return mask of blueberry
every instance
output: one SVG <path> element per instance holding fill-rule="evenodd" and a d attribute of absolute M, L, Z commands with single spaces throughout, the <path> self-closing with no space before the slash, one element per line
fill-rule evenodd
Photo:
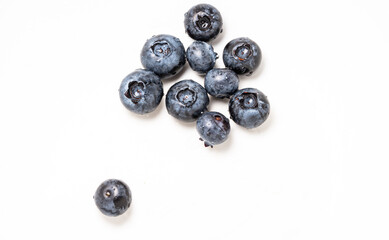
<path fill-rule="evenodd" d="M 229 69 L 225 68 L 218 68 L 210 70 L 205 77 L 204 84 L 206 91 L 212 96 L 219 98 L 225 98 L 229 97 L 237 91 L 239 86 L 239 78 L 237 74 L 233 71 Z"/>
<path fill-rule="evenodd" d="M 140 114 L 145 114 L 154 111 L 161 101 L 163 94 L 163 85 L 160 79 L 157 75 L 152 72 L 147 70 L 140 69 L 131 73 L 123 79 L 121 84 L 119 90 L 120 99 L 123 105 L 129 110 L 135 113 Z"/>
<path fill-rule="evenodd" d="M 169 114 L 178 119 L 188 122 L 194 121 L 204 113 L 207 109 L 209 102 L 209 98 L 207 94 L 205 89 L 198 83 L 192 80 L 183 80 L 178 82 L 171 86 L 167 93 L 166 98 L 166 107 Z"/>
<path fill-rule="evenodd" d="M 203 140 L 206 147 L 216 145 L 222 143 L 227 139 L 230 132 L 230 127 L 229 120 L 222 114 L 218 112 L 207 112 L 200 116 L 197 121 L 196 126 L 197 130 L 201 137 L 200 140 Z"/>
<path fill-rule="evenodd" d="M 230 98 L 229 105 L 229 110 L 232 120 L 239 125 L 249 129 L 257 127 L 263 123 L 267 118 L 269 114 L 270 108 L 269 102 L 267 98 L 263 93 L 258 90 L 254 88 L 246 88 L 238 91 Z"/>
<path fill-rule="evenodd" d="M 162 78 L 172 76 L 179 72 L 183 67 L 186 61 L 185 56 L 185 50 L 183 45 L 179 39 L 173 36 L 169 35 L 156 35 L 146 41 L 141 52 L 141 62 L 144 68 L 151 70 Z"/>
<path fill-rule="evenodd" d="M 255 42 L 248 38 L 238 38 L 229 42 L 225 47 L 223 53 L 223 60 L 226 67 L 233 70 L 238 74 L 244 74 L 248 76 L 252 74 L 259 66 L 261 61 L 262 56 L 261 51 L 259 47 Z"/>
<path fill-rule="evenodd" d="M 192 39 L 207 42 L 216 38 L 218 34 L 222 32 L 222 27 L 223 23 L 221 15 L 219 11 L 214 7 L 208 4 L 199 4 L 192 7 L 185 15 L 184 26 L 185 24 L 185 29 L 188 34 Z"/>
<path fill-rule="evenodd" d="M 113 179 L 108 179 L 102 183 L 97 189 L 95 193 L 94 198 L 96 205 L 101 212 L 105 215 L 110 216 L 118 216 L 124 213 L 130 206 L 132 199 L 132 195 L 130 190 L 128 186 L 123 182 L 119 180 Z"/>
<path fill-rule="evenodd" d="M 188 48 L 186 52 L 187 60 L 191 68 L 195 71 L 201 74 L 204 74 L 213 68 L 218 57 L 217 53 L 215 53 L 213 47 L 209 44 L 205 42 L 201 41 L 194 41 Z"/>

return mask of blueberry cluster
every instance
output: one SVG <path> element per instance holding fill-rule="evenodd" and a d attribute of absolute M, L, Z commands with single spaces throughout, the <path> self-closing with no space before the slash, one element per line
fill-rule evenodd
<path fill-rule="evenodd" d="M 230 132 L 230 126 L 229 119 L 219 112 L 208 111 L 209 99 L 208 95 L 217 98 L 229 98 L 229 109 L 230 117 L 236 124 L 249 129 L 260 126 L 267 118 L 269 114 L 270 106 L 266 96 L 260 90 L 253 88 L 239 89 L 239 75 L 250 75 L 259 67 L 262 55 L 259 46 L 249 38 L 237 38 L 229 42 L 223 50 L 223 61 L 226 68 L 214 68 L 218 56 L 209 42 L 215 39 L 222 31 L 223 21 L 220 12 L 214 7 L 208 4 L 198 4 L 190 9 L 185 15 L 184 23 L 186 32 L 194 41 L 186 50 L 180 40 L 176 37 L 164 34 L 154 36 L 146 41 L 141 52 L 141 62 L 144 68 L 134 71 L 124 78 L 120 86 L 119 93 L 121 101 L 128 110 L 138 114 L 146 114 L 155 110 L 160 103 L 164 94 L 162 80 L 173 76 L 180 72 L 187 61 L 190 67 L 196 72 L 204 76 L 204 87 L 198 83 L 190 79 L 178 81 L 168 91 L 165 98 L 167 112 L 172 116 L 180 120 L 188 122 L 196 121 L 196 128 L 205 146 L 211 146 L 225 142 Z"/>

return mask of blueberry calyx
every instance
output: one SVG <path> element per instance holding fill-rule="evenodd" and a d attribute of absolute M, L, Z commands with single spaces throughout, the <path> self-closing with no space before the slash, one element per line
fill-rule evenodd
<path fill-rule="evenodd" d="M 212 27 L 211 20 L 207 13 L 202 12 L 198 12 L 194 17 L 194 19 L 193 19 L 195 24 L 199 30 L 204 31 L 210 30 Z"/>
<path fill-rule="evenodd" d="M 120 209 L 124 209 L 126 208 L 128 204 L 125 197 L 121 196 L 118 196 L 114 197 L 113 201 L 115 208 Z"/>
<path fill-rule="evenodd" d="M 252 54 L 251 46 L 249 44 L 245 43 L 238 45 L 235 46 L 233 50 L 233 54 L 234 58 L 238 60 L 243 61 L 247 60 Z"/>
<path fill-rule="evenodd" d="M 145 86 L 143 82 L 135 81 L 131 82 L 130 82 L 128 86 L 128 90 L 125 92 L 125 96 L 130 99 L 131 99 L 132 102 L 136 104 L 141 100 L 144 95 L 144 92 Z"/>
<path fill-rule="evenodd" d="M 114 196 L 115 194 L 114 192 L 117 191 L 115 187 L 111 190 L 113 190 L 113 193 L 110 189 L 107 189 L 104 195 L 105 200 L 106 199 L 111 199 L 109 198 L 113 197 L 113 200 L 112 200 L 116 209 L 123 209 L 127 207 L 128 203 L 125 198 L 126 197 L 120 196 Z"/>
<path fill-rule="evenodd" d="M 187 107 L 189 107 L 195 103 L 197 98 L 197 97 L 196 93 L 189 88 L 188 86 L 177 92 L 176 98 L 181 104 Z"/>
<path fill-rule="evenodd" d="M 245 92 L 240 96 L 238 97 L 239 103 L 240 101 L 240 106 L 245 109 L 253 109 L 257 107 L 258 106 L 257 95 L 258 94 L 253 93 Z"/>
<path fill-rule="evenodd" d="M 164 41 L 159 41 L 161 42 L 155 42 L 155 44 L 151 46 L 151 49 L 154 54 L 159 57 L 166 57 L 170 55 L 171 51 L 170 47 L 168 43 Z"/>
<path fill-rule="evenodd" d="M 229 127 L 228 123 L 224 119 L 223 117 L 219 115 L 216 115 L 214 116 L 215 122 L 217 125 L 219 127 L 225 131 L 227 132 Z"/>

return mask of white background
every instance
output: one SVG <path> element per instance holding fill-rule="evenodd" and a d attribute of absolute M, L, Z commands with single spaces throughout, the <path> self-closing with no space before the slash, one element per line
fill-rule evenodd
<path fill-rule="evenodd" d="M 194 124 L 183 124 L 166 113 L 164 99 L 156 111 L 145 118 L 132 114 L 121 105 L 117 91 L 121 81 L 127 74 L 141 66 L 139 54 L 144 42 L 153 35 L 164 33 L 179 37 L 187 48 L 192 41 L 185 33 L 183 24 L 184 14 L 197 1 L 156 1 L 62 0 L 0 1 L 0 239 L 167 239 L 171 240 L 288 239 L 389 239 L 389 156 L 388 152 L 389 10 L 386 0 L 353 1 L 347 0 L 313 1 L 306 0 L 246 1 L 207 1 L 219 9 L 224 19 L 224 31 L 214 43 L 215 51 L 221 54 L 226 43 L 237 37 L 249 37 L 258 43 L 263 52 L 263 61 L 259 70 L 250 77 L 241 77 L 240 88 L 257 87 L 269 97 L 272 113 L 266 123 L 254 130 L 246 130 L 233 123 L 229 140 L 213 149 L 205 148 L 199 140 Z M 108 178 L 123 179 L 133 191 L 133 203 L 129 211 L 119 218 L 104 217 L 97 209 L 92 197 L 98 185 Z M 202 84 L 204 80 L 186 65 L 184 72 L 172 79 L 164 81 L 165 94 L 174 81 L 192 79 Z M 219 111 L 228 116 L 227 102 L 213 99 L 209 110 Z M 223 61 L 219 59 L 216 66 L 223 67 Z"/>

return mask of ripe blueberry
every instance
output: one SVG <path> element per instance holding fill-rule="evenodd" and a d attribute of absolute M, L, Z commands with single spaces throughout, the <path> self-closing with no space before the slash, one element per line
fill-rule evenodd
<path fill-rule="evenodd" d="M 188 122 L 193 122 L 206 111 L 209 103 L 209 98 L 207 94 L 205 89 L 198 83 L 192 80 L 183 80 L 178 82 L 171 86 L 167 93 L 166 98 L 166 107 L 169 114 L 178 119 Z"/>
<path fill-rule="evenodd" d="M 214 7 L 208 4 L 199 4 L 192 7 L 185 15 L 184 26 L 185 24 L 185 29 L 188 34 L 192 39 L 207 42 L 216 38 L 218 34 L 222 32 L 222 27 L 223 23 L 221 15 L 219 11 Z"/>
<path fill-rule="evenodd" d="M 225 47 L 223 53 L 223 61 L 226 67 L 234 71 L 238 74 L 244 74 L 248 76 L 252 74 L 259 66 L 261 61 L 262 56 L 261 51 L 259 47 L 255 42 L 248 38 L 238 38 L 229 42 Z"/>
<path fill-rule="evenodd" d="M 213 68 L 216 62 L 217 57 L 218 59 L 217 53 L 215 53 L 213 47 L 209 44 L 205 42 L 201 41 L 194 41 L 188 48 L 186 52 L 187 60 L 191 68 L 195 71 L 201 74 L 205 74 L 206 73 Z"/>
<path fill-rule="evenodd" d="M 200 140 L 204 141 L 204 145 L 207 147 L 222 143 L 227 139 L 230 132 L 230 127 L 229 120 L 222 114 L 218 112 L 207 112 L 200 116 L 197 121 L 196 126 L 197 130 L 201 137 Z"/>
<path fill-rule="evenodd" d="M 108 179 L 102 183 L 97 189 L 94 195 L 94 199 L 97 207 L 104 215 L 111 216 L 118 216 L 122 214 L 129 208 L 132 201 L 132 195 L 130 190 L 128 186 L 123 182 L 119 180 L 113 179 Z"/>
<path fill-rule="evenodd" d="M 162 83 L 160 79 L 157 75 L 152 72 L 147 70 L 140 69 L 131 73 L 123 79 L 119 89 L 119 93 L 120 99 L 123 105 L 129 110 L 135 113 L 140 114 L 145 114 L 154 111 L 161 101 L 163 94 L 163 87 Z"/>
<path fill-rule="evenodd" d="M 151 70 L 162 78 L 169 77 L 174 75 L 180 71 L 183 67 L 186 61 L 185 56 L 185 50 L 183 45 L 179 39 L 173 36 L 169 35 L 156 35 L 146 41 L 141 52 L 141 62 L 144 68 Z"/>
<path fill-rule="evenodd" d="M 212 96 L 219 98 L 225 98 L 229 97 L 238 90 L 239 84 L 239 78 L 237 74 L 233 71 L 229 69 L 225 68 L 216 68 L 211 70 L 207 73 L 205 77 L 204 84 L 206 91 Z"/>
<path fill-rule="evenodd" d="M 257 127 L 261 125 L 267 118 L 269 114 L 270 110 L 270 106 L 269 102 L 267 98 L 263 93 L 258 90 L 254 88 L 246 88 L 238 91 L 230 98 L 229 105 L 229 110 L 232 120 L 239 125 L 249 129 Z"/>

